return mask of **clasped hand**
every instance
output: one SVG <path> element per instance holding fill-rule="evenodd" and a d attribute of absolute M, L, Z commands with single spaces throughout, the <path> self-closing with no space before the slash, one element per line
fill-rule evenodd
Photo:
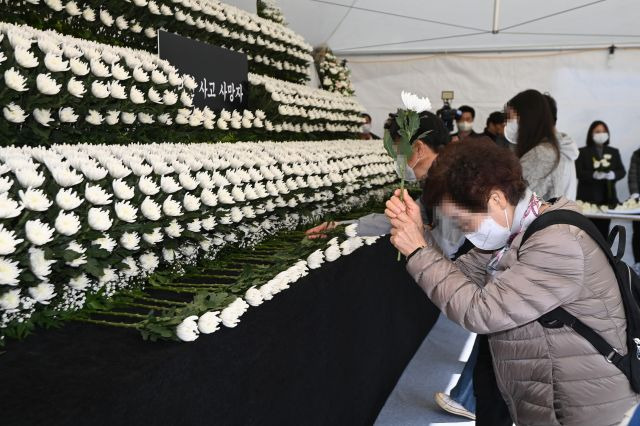
<path fill-rule="evenodd" d="M 394 194 L 386 203 L 385 215 L 389 218 L 392 226 L 391 233 L 391 242 L 403 255 L 407 256 L 417 249 L 427 245 L 424 237 L 423 230 L 424 229 L 420 207 L 409 195 L 408 191 L 404 190 L 403 200 L 400 199 L 400 190 L 396 190 Z"/>

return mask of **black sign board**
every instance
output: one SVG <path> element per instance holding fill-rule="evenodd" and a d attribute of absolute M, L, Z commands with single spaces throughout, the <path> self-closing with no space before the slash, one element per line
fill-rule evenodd
<path fill-rule="evenodd" d="M 168 61 L 182 73 L 188 74 L 194 77 L 198 84 L 194 98 L 194 106 L 201 108 L 207 106 L 214 111 L 227 110 L 242 110 L 247 108 L 249 95 L 248 70 L 248 64 L 246 55 L 161 30 L 158 34 L 158 54 L 160 58 Z"/>

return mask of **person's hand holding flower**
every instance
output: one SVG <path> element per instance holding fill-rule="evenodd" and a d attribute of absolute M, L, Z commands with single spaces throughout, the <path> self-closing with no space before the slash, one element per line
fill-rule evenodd
<path fill-rule="evenodd" d="M 391 234 L 391 242 L 403 255 L 407 256 L 419 248 L 427 246 L 424 236 L 424 228 L 419 206 L 409 195 L 405 189 L 402 200 L 400 197 L 401 193 L 398 189 L 392 198 L 386 202 L 386 207 L 385 214 L 389 219 L 392 225 Z"/>

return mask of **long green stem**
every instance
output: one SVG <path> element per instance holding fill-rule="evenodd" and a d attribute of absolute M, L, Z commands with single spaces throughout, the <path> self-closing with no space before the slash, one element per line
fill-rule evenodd
<path fill-rule="evenodd" d="M 133 318 L 139 318 L 146 319 L 148 315 L 137 314 L 125 312 L 105 311 L 93 310 L 91 310 L 86 313 L 102 315 L 121 316 Z"/>
<path fill-rule="evenodd" d="M 154 305 L 150 305 L 139 303 L 123 301 L 115 301 L 114 304 L 125 306 L 137 307 L 147 309 L 157 310 L 158 309 L 167 309 L 167 306 L 163 307 Z"/>
<path fill-rule="evenodd" d="M 113 322 L 101 320 L 97 320 L 85 318 L 74 318 L 73 320 L 81 322 L 83 322 L 95 324 L 112 326 L 126 328 L 131 328 L 138 329 L 139 325 L 136 323 L 123 323 Z"/>
<path fill-rule="evenodd" d="M 133 296 L 137 299 L 139 299 L 157 303 L 163 303 L 171 305 L 187 305 L 190 303 L 179 301 L 172 301 L 168 300 L 160 299 L 144 296 Z"/>
<path fill-rule="evenodd" d="M 404 177 L 401 179 L 400 192 L 400 199 L 404 204 L 404 191 L 405 187 L 404 182 L 405 184 Z M 401 253 L 398 249 L 397 257 L 397 261 L 400 261 L 401 259 Z"/>

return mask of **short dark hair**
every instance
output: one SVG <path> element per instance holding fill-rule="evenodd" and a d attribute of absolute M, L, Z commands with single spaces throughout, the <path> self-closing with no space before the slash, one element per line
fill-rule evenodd
<path fill-rule="evenodd" d="M 425 111 L 420 114 L 420 124 L 419 128 L 416 132 L 416 136 L 428 131 L 428 133 L 419 139 L 424 143 L 431 148 L 434 152 L 438 152 L 450 142 L 450 135 L 448 130 L 445 126 L 441 119 L 434 114 L 428 111 Z M 389 118 L 385 124 L 385 129 L 389 130 L 390 135 L 394 140 L 400 137 L 399 131 L 399 127 L 396 121 L 396 114 L 390 114 Z M 411 143 L 415 142 L 415 136 L 411 139 Z"/>
<path fill-rule="evenodd" d="M 541 143 L 549 143 L 555 151 L 557 161 L 559 161 L 560 155 L 559 145 L 554 130 L 554 123 L 548 103 L 543 95 L 538 90 L 530 89 L 519 93 L 507 102 L 507 107 L 512 108 L 517 114 L 519 118 L 516 153 L 521 158 L 528 152 Z"/>
<path fill-rule="evenodd" d="M 371 123 L 372 120 L 372 116 L 371 118 L 370 114 L 366 113 L 361 113 L 361 117 L 363 118 L 367 118 Z"/>
<path fill-rule="evenodd" d="M 506 121 L 506 116 L 504 112 L 498 111 L 493 111 L 488 117 L 486 123 L 487 127 L 490 124 L 504 124 Z"/>
<path fill-rule="evenodd" d="M 462 106 L 458 108 L 458 110 L 460 113 L 460 115 L 465 112 L 467 112 L 471 114 L 473 119 L 475 119 L 475 109 L 470 106 L 466 105 L 462 105 Z"/>
<path fill-rule="evenodd" d="M 557 104 L 555 100 L 550 94 L 547 93 L 543 94 L 543 95 L 548 103 L 552 117 L 554 124 L 557 123 Z"/>
<path fill-rule="evenodd" d="M 423 200 L 424 204 L 434 206 L 439 204 L 447 197 L 456 204 L 473 212 L 486 212 L 491 190 L 500 189 L 505 195 L 510 204 L 515 205 L 519 202 L 526 192 L 527 184 L 523 177 L 521 163 L 514 153 L 497 145 L 488 138 L 473 138 L 462 144 L 449 144 L 437 157 L 431 167 L 424 183 L 425 190 Z"/>
<path fill-rule="evenodd" d="M 596 145 L 594 140 L 593 139 L 593 130 L 599 125 L 600 125 L 604 126 L 608 134 L 610 135 L 609 129 L 606 123 L 600 120 L 595 120 L 597 121 L 592 122 L 588 130 L 586 140 L 586 145 L 590 147 L 592 147 Z M 610 139 L 608 139 L 605 143 L 604 145 L 609 145 L 610 141 Z"/>

